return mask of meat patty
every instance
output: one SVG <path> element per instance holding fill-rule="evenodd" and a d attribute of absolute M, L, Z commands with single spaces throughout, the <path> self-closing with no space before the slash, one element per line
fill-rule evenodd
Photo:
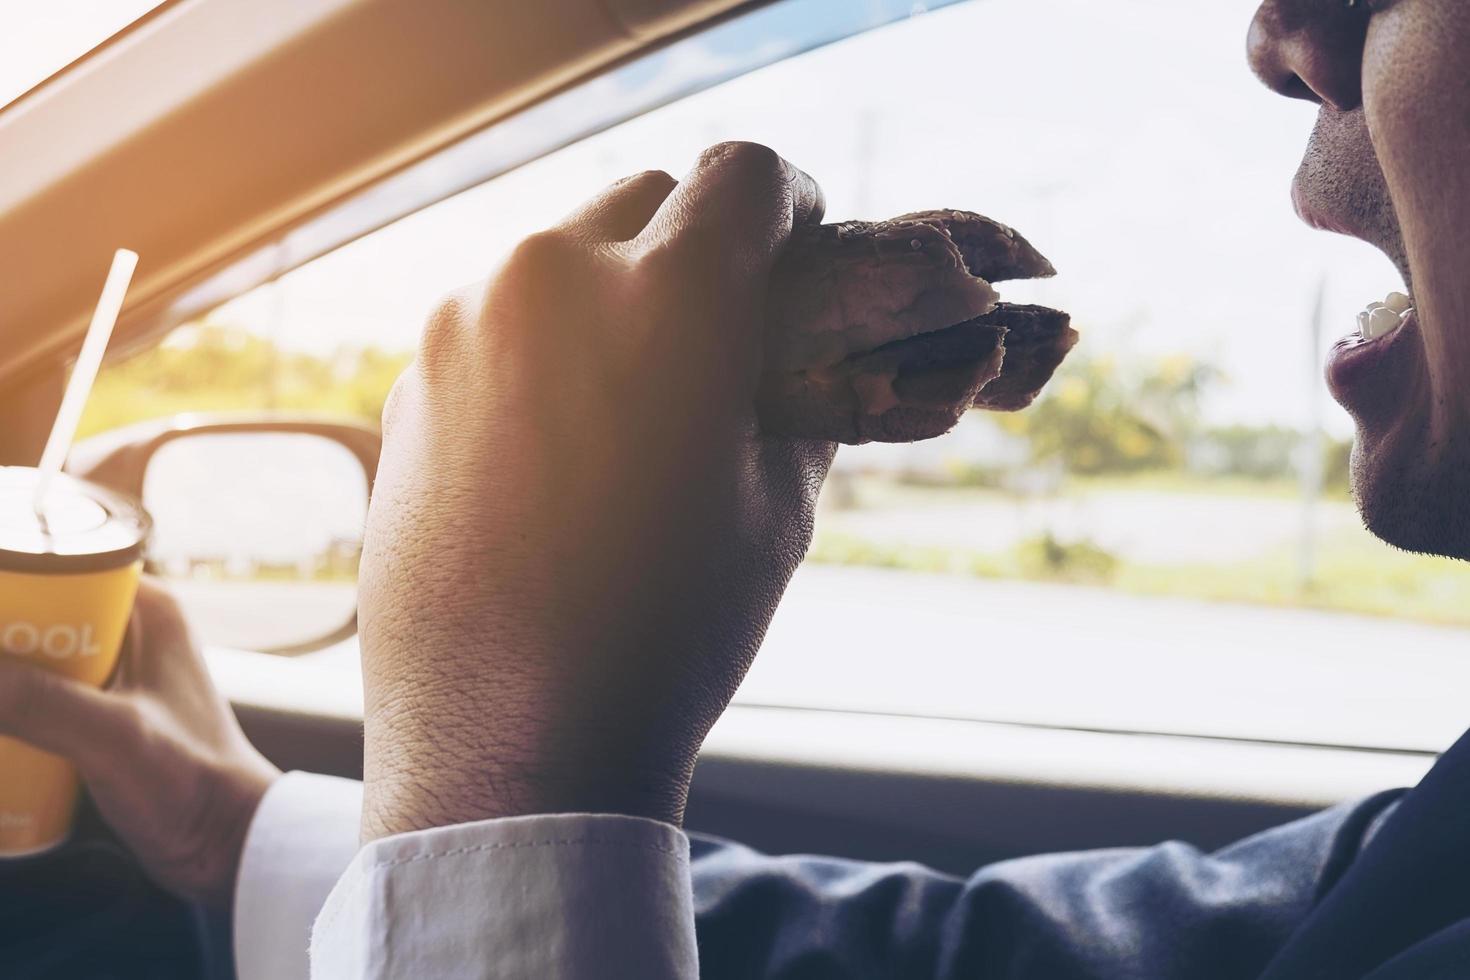
<path fill-rule="evenodd" d="M 855 222 L 798 228 L 773 273 L 768 301 L 767 369 L 802 370 L 836 364 L 853 353 L 871 350 L 885 343 L 967 320 L 992 310 L 998 298 L 988 282 L 971 273 L 957 244 L 940 224 L 916 219 L 900 219 L 879 223 Z"/>
<path fill-rule="evenodd" d="M 1030 404 L 1078 340 L 1066 314 L 1043 307 L 998 303 L 992 282 L 1054 275 L 1054 267 L 1030 243 L 1008 226 L 972 212 L 947 210 L 913 213 L 883 222 L 851 222 L 798 229 L 773 274 L 769 305 L 766 366 L 757 403 L 762 428 L 776 434 L 849 443 L 918 441 L 948 432 L 971 407 L 1013 412 Z"/>
<path fill-rule="evenodd" d="M 989 313 L 954 326 L 889 343 L 867 353 L 856 354 L 835 365 L 798 372 L 766 373 L 757 403 L 763 429 L 789 436 L 857 444 L 872 442 L 913 442 L 935 437 L 950 431 L 971 407 L 1012 412 L 1028 406 L 1078 340 L 1066 314 L 1043 307 L 1001 304 Z"/>
<path fill-rule="evenodd" d="M 1071 327 L 1069 314 L 1042 306 L 1001 304 L 982 320 L 1005 327 L 1005 364 L 1000 376 L 986 384 L 974 400 L 973 407 L 995 411 L 1018 411 L 1030 406 L 1078 341 L 1080 335 Z"/>

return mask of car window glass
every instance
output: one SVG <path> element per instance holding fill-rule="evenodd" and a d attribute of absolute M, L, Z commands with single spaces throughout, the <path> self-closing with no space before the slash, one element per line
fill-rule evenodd
<path fill-rule="evenodd" d="M 1384 747 L 1441 748 L 1460 731 L 1454 699 L 1470 627 L 1470 569 L 1385 548 L 1362 529 L 1347 493 L 1351 425 L 1320 383 L 1323 354 L 1365 304 L 1400 286 L 1390 263 L 1363 244 L 1306 230 L 1291 214 L 1286 188 L 1311 126 L 1313 108 L 1272 97 L 1250 77 L 1241 51 L 1253 0 L 1191 5 L 1154 0 L 974 0 L 792 57 L 594 135 L 413 215 L 225 304 L 145 355 L 112 368 L 99 387 L 92 431 L 141 415 L 202 408 L 312 409 L 375 417 L 435 298 L 484 276 L 519 237 L 547 225 L 613 179 L 654 166 L 681 173 L 702 146 L 727 138 L 765 141 L 821 180 L 832 219 L 885 216 L 928 207 L 971 207 L 1018 226 L 1062 271 L 1054 281 L 1005 285 L 1004 296 L 1072 311 L 1083 343 L 1034 409 L 1014 416 L 970 415 L 950 437 L 919 445 L 843 449 L 823 501 L 815 542 L 740 697 L 761 704 Z"/>

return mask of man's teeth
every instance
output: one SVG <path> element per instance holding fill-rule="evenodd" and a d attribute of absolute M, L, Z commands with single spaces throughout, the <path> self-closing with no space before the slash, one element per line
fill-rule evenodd
<path fill-rule="evenodd" d="M 1412 299 L 1402 292 L 1393 292 L 1382 302 L 1370 303 L 1366 310 L 1358 314 L 1358 323 L 1359 333 L 1364 340 L 1374 340 L 1387 335 L 1398 329 L 1413 311 Z"/>

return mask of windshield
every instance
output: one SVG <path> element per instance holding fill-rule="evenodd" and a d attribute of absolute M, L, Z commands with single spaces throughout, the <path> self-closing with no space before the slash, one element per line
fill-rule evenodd
<path fill-rule="evenodd" d="M 42 3 L 8 3 L 0 20 L 0 107 L 7 105 L 104 42 L 161 4 L 163 0 L 48 0 Z"/>

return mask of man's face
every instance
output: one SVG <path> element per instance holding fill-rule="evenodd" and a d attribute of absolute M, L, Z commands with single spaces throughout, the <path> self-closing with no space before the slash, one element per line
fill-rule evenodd
<path fill-rule="evenodd" d="M 1352 339 L 1337 345 L 1327 369 L 1333 393 L 1356 420 L 1359 434 L 1353 468 L 1355 495 L 1369 529 L 1390 543 L 1411 550 L 1470 559 L 1470 1 L 1450 0 L 1339 0 L 1265 0 L 1251 29 L 1251 64 L 1266 83 L 1283 94 L 1319 101 L 1323 106 L 1293 190 L 1298 211 L 1309 224 L 1361 238 L 1385 252 L 1402 272 L 1416 311 L 1387 335 L 1365 342 Z M 1385 297 L 1364 295 L 1365 304 Z"/>

